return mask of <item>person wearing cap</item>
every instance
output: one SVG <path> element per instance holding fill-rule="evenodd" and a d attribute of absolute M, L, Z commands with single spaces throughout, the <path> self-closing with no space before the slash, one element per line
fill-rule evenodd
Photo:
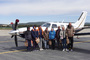
<path fill-rule="evenodd" d="M 38 30 L 36 29 L 36 25 L 34 25 L 32 30 L 31 30 L 33 43 L 33 47 L 36 51 L 38 47 L 39 47 L 36 41 L 38 38 Z"/>
<path fill-rule="evenodd" d="M 27 50 L 27 51 L 31 51 L 31 45 L 32 35 L 30 29 L 30 27 L 27 27 L 27 31 L 24 32 L 25 37 L 25 41 L 26 39 L 28 43 Z"/>
<path fill-rule="evenodd" d="M 40 25 L 38 28 L 38 34 L 40 41 L 38 44 L 41 51 L 42 50 L 43 50 L 42 46 L 43 38 L 43 31 Z"/>
<path fill-rule="evenodd" d="M 51 49 L 53 49 L 54 51 L 55 47 L 55 37 L 56 33 L 52 27 L 51 30 L 49 33 L 49 38 L 52 44 L 51 45 Z"/>

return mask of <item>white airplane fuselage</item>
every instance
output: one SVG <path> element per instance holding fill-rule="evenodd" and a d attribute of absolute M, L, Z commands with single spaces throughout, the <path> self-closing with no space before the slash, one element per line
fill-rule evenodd
<path fill-rule="evenodd" d="M 46 28 L 47 26 L 49 31 L 51 30 L 52 27 L 55 31 L 58 29 L 58 26 L 63 27 L 64 25 L 65 29 L 66 29 L 69 23 L 65 23 L 61 22 L 62 23 L 58 22 L 48 22 L 41 25 L 41 26 L 43 30 L 43 32 Z M 74 28 L 75 29 L 79 29 L 84 27 L 85 21 L 86 20 L 87 12 L 85 11 L 83 11 L 81 15 L 78 20 L 78 22 L 77 20 L 74 24 L 73 22 L 72 25 Z M 16 30 L 11 30 L 13 31 L 9 32 L 9 34 L 14 35 L 18 35 L 23 34 L 23 32 L 27 30 L 27 27 L 22 27 L 24 28 L 20 28 Z M 30 27 L 30 32 L 33 28 L 34 27 Z M 35 28 L 38 29 L 38 27 Z"/>

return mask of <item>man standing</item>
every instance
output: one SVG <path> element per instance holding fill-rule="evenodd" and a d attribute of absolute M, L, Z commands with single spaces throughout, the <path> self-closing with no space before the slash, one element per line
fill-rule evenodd
<path fill-rule="evenodd" d="M 27 31 L 24 32 L 25 38 L 26 41 L 27 39 L 28 43 L 27 51 L 31 51 L 31 43 L 32 37 L 30 29 L 30 27 L 27 27 Z"/>
<path fill-rule="evenodd" d="M 55 34 L 56 34 L 54 30 L 53 31 L 53 27 L 49 33 L 49 39 L 50 39 L 52 43 L 51 47 L 54 51 L 55 47 Z"/>
<path fill-rule="evenodd" d="M 74 28 L 70 22 L 66 29 L 66 35 L 69 40 L 68 48 L 72 49 L 70 50 L 73 51 L 73 40 L 74 32 L 75 34 Z"/>
<path fill-rule="evenodd" d="M 56 29 L 56 33 L 57 45 L 58 50 L 60 47 L 60 42 L 61 44 L 60 37 L 60 32 L 61 30 L 59 25 L 57 31 Z"/>
<path fill-rule="evenodd" d="M 41 27 L 42 26 L 39 26 L 38 31 L 38 33 L 40 41 L 39 46 L 40 50 L 43 50 L 42 46 L 43 38 L 43 31 Z"/>
<path fill-rule="evenodd" d="M 33 47 L 35 50 L 38 46 L 39 47 L 36 41 L 38 37 L 38 30 L 36 30 L 36 26 L 34 24 L 32 31 L 31 30 L 32 36 L 33 43 Z"/>

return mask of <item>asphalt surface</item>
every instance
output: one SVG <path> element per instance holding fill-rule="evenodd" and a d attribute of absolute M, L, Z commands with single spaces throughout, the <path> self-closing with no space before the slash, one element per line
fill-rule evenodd
<path fill-rule="evenodd" d="M 74 51 L 73 52 L 69 51 L 71 52 L 65 52 L 64 50 L 64 52 L 61 50 L 56 50 L 58 49 L 54 50 L 52 50 L 48 49 L 50 50 L 36 51 L 28 52 L 26 51 L 26 47 L 24 45 L 24 41 L 26 41 L 22 38 L 18 37 L 18 42 L 19 40 L 18 44 L 19 42 L 19 47 L 15 47 L 14 40 L 13 38 L 10 38 L 10 34 L 9 36 L 7 32 L 8 32 L 10 31 L 2 31 L 4 30 L 0 31 L 1 35 L 0 33 L 0 60 L 90 60 L 90 36 L 89 35 L 87 36 L 83 36 L 79 37 L 79 38 L 78 40 L 75 36 L 74 39 Z M 2 34 L 4 33 L 6 32 L 6 33 L 7 34 Z"/>

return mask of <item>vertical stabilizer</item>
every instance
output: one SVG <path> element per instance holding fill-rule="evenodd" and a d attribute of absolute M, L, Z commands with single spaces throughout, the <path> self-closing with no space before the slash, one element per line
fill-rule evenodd
<path fill-rule="evenodd" d="M 75 24 L 75 28 L 78 29 L 76 28 L 80 28 L 84 27 L 87 14 L 87 12 L 85 11 L 83 11 L 78 20 Z"/>

